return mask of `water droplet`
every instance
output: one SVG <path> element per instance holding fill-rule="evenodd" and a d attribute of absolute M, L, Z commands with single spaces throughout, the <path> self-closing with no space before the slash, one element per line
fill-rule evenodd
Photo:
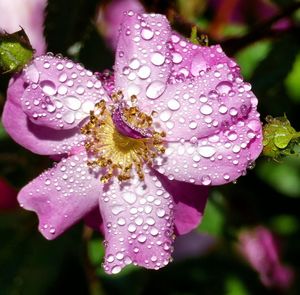
<path fill-rule="evenodd" d="M 114 205 L 112 208 L 112 212 L 114 215 L 118 215 L 119 214 L 125 210 L 122 206 L 118 205 Z"/>
<path fill-rule="evenodd" d="M 210 176 L 206 175 L 201 178 L 201 182 L 203 185 L 207 185 L 206 186 L 211 184 L 211 180 Z"/>
<path fill-rule="evenodd" d="M 171 117 L 171 115 L 172 115 L 170 111 L 166 110 L 160 113 L 160 119 L 164 122 L 168 121 Z"/>
<path fill-rule="evenodd" d="M 237 138 L 238 137 L 236 132 L 232 131 L 228 133 L 228 139 L 231 141 L 235 141 Z"/>
<path fill-rule="evenodd" d="M 146 94 L 149 99 L 156 99 L 161 96 L 164 92 L 166 88 L 165 82 L 164 84 L 163 82 L 156 80 L 158 81 L 153 81 L 153 82 L 149 84 L 146 90 Z"/>
<path fill-rule="evenodd" d="M 175 53 L 172 53 L 172 61 L 176 64 L 178 64 L 182 62 L 183 58 L 181 54 L 177 52 L 173 52 Z"/>
<path fill-rule="evenodd" d="M 146 79 L 150 76 L 151 72 L 151 69 L 147 66 L 145 65 L 141 67 L 140 68 L 138 71 L 138 76 L 142 79 Z"/>
<path fill-rule="evenodd" d="M 216 86 L 216 90 L 222 95 L 228 95 L 228 93 L 232 90 L 232 86 L 233 86 L 231 82 L 227 81 L 223 81 L 221 82 Z"/>
<path fill-rule="evenodd" d="M 164 55 L 163 55 L 159 52 L 154 52 L 151 57 L 151 61 L 154 65 L 158 66 L 162 65 L 165 61 L 165 59 Z"/>
<path fill-rule="evenodd" d="M 141 34 L 142 38 L 146 40 L 149 40 L 153 38 L 154 34 L 154 33 L 151 29 L 151 28 L 146 27 L 142 29 Z"/>
<path fill-rule="evenodd" d="M 196 129 L 198 124 L 196 123 L 198 122 L 192 121 L 189 123 L 189 128 L 194 129 Z"/>
<path fill-rule="evenodd" d="M 147 238 L 144 234 L 140 234 L 142 235 L 139 235 L 137 239 L 140 243 L 144 243 L 147 239 Z"/>
<path fill-rule="evenodd" d="M 219 113 L 224 114 L 226 114 L 228 110 L 226 106 L 224 105 L 220 105 L 219 109 Z"/>
<path fill-rule="evenodd" d="M 108 255 L 106 259 L 107 262 L 112 263 L 114 260 L 114 256 L 112 255 Z"/>
<path fill-rule="evenodd" d="M 63 119 L 66 123 L 70 124 L 74 123 L 75 119 L 75 116 L 73 112 L 68 112 L 63 115 Z"/>
<path fill-rule="evenodd" d="M 67 79 L 68 77 L 66 73 L 62 73 L 59 77 L 59 81 L 62 83 L 64 83 Z"/>
<path fill-rule="evenodd" d="M 81 101 L 77 98 L 73 96 L 68 96 L 64 98 L 65 104 L 68 108 L 75 111 L 80 109 L 81 105 Z"/>
<path fill-rule="evenodd" d="M 135 194 L 131 192 L 126 192 L 122 194 L 123 199 L 128 203 L 130 204 L 134 204 L 135 203 L 137 198 Z"/>
<path fill-rule="evenodd" d="M 135 224 L 132 223 L 128 225 L 128 231 L 132 233 L 136 231 L 136 229 L 137 229 Z"/>
<path fill-rule="evenodd" d="M 67 87 L 66 87 L 63 85 L 62 85 L 58 87 L 58 93 L 61 95 L 65 95 L 68 91 Z"/>
<path fill-rule="evenodd" d="M 45 80 L 40 82 L 40 85 L 43 91 L 46 95 L 55 95 L 57 91 L 56 88 L 55 84 L 51 81 L 49 80 Z"/>
<path fill-rule="evenodd" d="M 156 213 L 158 217 L 162 218 L 163 217 L 165 216 L 165 210 L 161 208 L 160 208 L 158 209 L 157 209 Z"/>
<path fill-rule="evenodd" d="M 49 113 L 53 113 L 56 109 L 55 105 L 49 104 L 47 106 L 47 110 Z"/>
<path fill-rule="evenodd" d="M 151 217 L 147 217 L 146 219 L 146 223 L 149 225 L 154 225 L 155 224 L 155 220 Z"/>
<path fill-rule="evenodd" d="M 204 115 L 208 115 L 212 113 L 213 111 L 212 107 L 210 105 L 206 104 L 205 104 L 200 108 L 200 112 Z"/>
<path fill-rule="evenodd" d="M 118 218 L 117 222 L 118 224 L 118 225 L 122 226 L 126 224 L 126 220 L 123 218 Z"/>
<path fill-rule="evenodd" d="M 111 271 L 113 273 L 111 274 L 116 274 L 120 272 L 121 271 L 121 267 L 117 265 L 118 266 L 114 266 Z"/>
<path fill-rule="evenodd" d="M 134 58 L 130 60 L 129 67 L 134 70 L 139 68 L 140 66 L 140 61 L 138 59 Z"/>
<path fill-rule="evenodd" d="M 159 232 L 157 228 L 153 228 L 150 230 L 150 234 L 153 236 L 157 236 Z"/>
<path fill-rule="evenodd" d="M 216 153 L 216 149 L 212 146 L 200 146 L 199 148 L 198 146 L 198 151 L 200 155 L 206 158 L 210 158 L 211 157 Z"/>
<path fill-rule="evenodd" d="M 173 99 L 169 100 L 167 104 L 170 109 L 174 111 L 178 110 L 180 108 L 180 104 L 177 100 Z"/>

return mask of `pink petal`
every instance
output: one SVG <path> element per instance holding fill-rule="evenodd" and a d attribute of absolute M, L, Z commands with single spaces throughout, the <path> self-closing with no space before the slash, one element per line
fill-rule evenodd
<path fill-rule="evenodd" d="M 84 137 L 79 133 L 79 129 L 78 127 L 68 130 L 57 130 L 50 128 L 36 125 L 29 120 L 21 107 L 20 97 L 22 96 L 25 89 L 24 82 L 24 74 L 19 75 L 15 75 L 13 79 L 10 82 L 7 93 L 7 97 L 2 116 L 2 122 L 6 130 L 13 139 L 18 143 L 33 152 L 39 154 L 47 155 L 60 154 L 70 152 L 71 149 L 77 146 L 82 146 Z"/>
<path fill-rule="evenodd" d="M 245 174 L 246 170 L 259 155 L 262 149 L 262 143 L 261 124 L 256 111 L 252 110 L 247 119 L 239 120 L 233 125 L 229 126 L 218 133 L 193 141 L 169 142 L 164 156 L 156 159 L 156 165 L 153 167 L 169 178 L 192 183 L 206 185 L 218 185 L 234 181 L 240 176 Z"/>
<path fill-rule="evenodd" d="M 167 18 L 161 15 L 147 14 L 140 15 L 129 11 L 124 18 L 120 33 L 116 56 L 115 71 L 115 87 L 123 91 L 125 98 L 129 98 L 133 95 L 137 95 L 139 105 L 145 108 L 150 105 L 151 109 L 156 104 L 155 100 L 163 94 L 166 89 L 166 84 L 170 71 L 171 65 L 168 53 L 169 51 L 167 42 L 171 34 L 171 30 Z"/>
<path fill-rule="evenodd" d="M 106 252 L 104 266 L 106 273 L 118 273 L 122 268 L 131 263 L 148 268 L 155 269 L 161 268 L 169 262 L 172 250 L 171 246 L 173 241 L 173 202 L 172 198 L 155 175 L 148 171 L 145 173 L 145 181 L 142 182 L 136 178 L 129 182 L 120 184 L 115 178 L 110 185 L 105 185 L 103 194 L 100 200 L 100 209 L 104 224 Z"/>
<path fill-rule="evenodd" d="M 175 233 L 178 235 L 186 234 L 197 227 L 200 223 L 202 219 L 204 212 L 205 207 L 208 196 L 208 187 L 196 185 L 186 182 L 182 182 L 174 180 L 169 180 L 166 176 L 156 173 L 156 175 L 161 182 L 165 190 L 168 191 L 173 198 L 174 202 L 174 213 Z"/>
<path fill-rule="evenodd" d="M 72 225 L 78 221 L 95 208 L 98 204 L 98 199 L 102 192 L 102 186 L 97 176 L 90 172 L 86 162 L 87 158 L 85 153 L 83 152 L 64 159 L 55 166 L 42 174 L 37 178 L 31 182 L 20 191 L 18 198 L 20 205 L 25 209 L 36 212 L 39 218 L 39 231 L 48 239 L 53 239 L 62 233 Z"/>
<path fill-rule="evenodd" d="M 97 28 L 99 29 L 106 39 L 111 48 L 115 50 L 117 46 L 117 43 L 119 35 L 120 28 L 124 16 L 124 12 L 131 10 L 137 12 L 143 12 L 144 9 L 140 2 L 136 0 L 114 0 L 105 5 L 101 6 L 98 12 L 97 11 L 96 22 Z"/>
<path fill-rule="evenodd" d="M 48 54 L 35 58 L 31 64 L 25 70 L 25 76 L 29 84 L 21 98 L 23 111 L 28 115 L 29 119 L 35 124 L 50 127 L 56 129 L 71 129 L 77 126 L 83 119 L 87 117 L 94 106 L 100 99 L 107 99 L 107 96 L 100 82 L 92 72 L 85 70 L 81 65 L 77 64 L 70 60 Z"/>
<path fill-rule="evenodd" d="M 170 40 L 170 50 L 172 58 L 173 65 L 172 70 L 172 75 L 170 78 L 170 82 L 174 82 L 183 81 L 189 78 L 199 76 L 201 71 L 207 71 L 211 67 L 220 64 L 226 63 L 232 67 L 236 64 L 232 59 L 228 58 L 219 45 L 207 46 L 201 46 L 193 44 L 187 39 L 182 37 L 174 31 Z"/>
<path fill-rule="evenodd" d="M 44 54 L 46 46 L 44 36 L 44 26 L 45 10 L 47 2 L 46 0 L 0 0 L 0 9 L 1 13 L 0 24 L 0 29 L 7 31 L 8 33 L 12 33 L 20 30 L 20 27 L 24 28 L 25 31 L 28 36 L 31 43 L 36 52 L 37 55 Z"/>
<path fill-rule="evenodd" d="M 251 87 L 249 83 L 245 83 L 240 76 L 239 71 L 236 67 L 231 68 L 226 64 L 221 64 L 211 67 L 207 72 L 203 72 L 201 76 L 184 82 L 179 82 L 175 84 L 169 84 L 165 92 L 160 98 L 154 109 L 158 114 L 155 120 L 156 124 L 167 133 L 167 141 L 189 140 L 193 138 L 200 138 L 209 136 L 215 134 L 224 130 L 224 126 L 229 126 L 238 120 L 246 118 L 252 107 L 256 109 L 257 99 L 251 91 Z"/>

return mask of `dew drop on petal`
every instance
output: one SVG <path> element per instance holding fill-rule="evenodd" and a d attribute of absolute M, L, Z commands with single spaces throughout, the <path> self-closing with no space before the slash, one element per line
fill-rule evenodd
<path fill-rule="evenodd" d="M 130 204 L 134 204 L 135 203 L 137 198 L 135 194 L 131 192 L 126 192 L 122 194 L 123 199 L 128 203 Z"/>
<path fill-rule="evenodd" d="M 201 156 L 206 158 L 210 158 L 211 157 L 216 153 L 216 149 L 212 146 L 200 146 L 199 148 L 198 146 L 198 151 Z"/>
<path fill-rule="evenodd" d="M 149 40 L 153 38 L 154 34 L 153 30 L 151 28 L 145 27 L 147 28 L 143 28 L 141 32 L 141 35 L 144 40 Z"/>
<path fill-rule="evenodd" d="M 166 84 L 162 82 L 157 80 L 158 81 L 153 81 L 153 82 L 149 84 L 146 90 L 146 94 L 149 99 L 156 99 L 161 96 L 164 92 L 166 88 Z"/>
<path fill-rule="evenodd" d="M 138 76 L 142 79 L 146 79 L 150 76 L 151 72 L 151 70 L 148 66 L 144 65 L 145 66 L 140 67 L 140 70 L 139 68 L 137 75 L 138 73 Z"/>
<path fill-rule="evenodd" d="M 154 52 L 151 57 L 151 61 L 154 65 L 158 66 L 162 65 L 165 61 L 165 59 L 164 55 L 163 55 L 159 52 Z"/>
<path fill-rule="evenodd" d="M 56 88 L 55 84 L 51 81 L 49 80 L 45 80 L 40 82 L 40 85 L 43 91 L 46 95 L 55 95 L 57 91 Z"/>
<path fill-rule="evenodd" d="M 81 105 L 81 101 L 77 98 L 73 96 L 68 96 L 64 98 L 65 104 L 68 108 L 75 111 L 80 109 Z"/>
<path fill-rule="evenodd" d="M 213 110 L 211 106 L 207 104 L 205 104 L 200 108 L 200 112 L 204 115 L 208 115 L 211 114 Z"/>
<path fill-rule="evenodd" d="M 169 108 L 170 109 L 174 111 L 178 110 L 180 108 L 180 104 L 176 99 L 173 99 L 169 100 L 167 104 Z"/>
<path fill-rule="evenodd" d="M 201 178 L 201 182 L 202 184 L 208 186 L 206 185 L 210 185 L 212 181 L 211 180 L 210 176 L 206 175 Z"/>
<path fill-rule="evenodd" d="M 114 274 L 117 274 L 121 271 L 121 267 L 117 265 L 113 267 L 111 271 L 113 275 Z"/>
<path fill-rule="evenodd" d="M 222 95 L 228 95 L 231 90 L 232 90 L 232 86 L 233 86 L 231 82 L 227 81 L 223 81 L 221 82 L 216 86 L 216 90 Z"/>

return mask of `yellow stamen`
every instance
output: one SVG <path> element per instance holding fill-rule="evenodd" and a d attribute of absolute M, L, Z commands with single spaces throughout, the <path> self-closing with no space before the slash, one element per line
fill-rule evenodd
<path fill-rule="evenodd" d="M 119 132 L 114 125 L 111 114 L 112 110 L 107 109 L 105 101 L 103 100 L 95 105 L 95 110 L 90 112 L 90 119 L 88 123 L 82 127 L 81 132 L 87 136 L 85 147 L 88 153 L 92 154 L 95 160 L 87 162 L 92 167 L 97 167 L 106 168 L 105 173 L 100 179 L 103 183 L 107 183 L 114 175 L 122 182 L 131 178 L 131 170 L 135 169 L 137 174 L 140 179 L 144 179 L 143 166 L 145 164 L 151 165 L 153 159 L 165 151 L 164 144 L 162 138 L 166 136 L 164 132 L 151 131 L 151 137 L 135 139 L 124 135 Z M 138 129 L 151 130 L 152 120 L 151 116 L 141 112 L 137 107 L 133 106 L 121 110 L 126 123 L 131 127 Z M 113 97 L 113 101 L 118 101 L 123 93 L 116 93 Z"/>

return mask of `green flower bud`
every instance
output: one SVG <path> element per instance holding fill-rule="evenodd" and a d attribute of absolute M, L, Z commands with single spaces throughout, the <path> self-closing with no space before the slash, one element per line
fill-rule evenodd
<path fill-rule="evenodd" d="M 291 125 L 289 121 L 286 117 L 287 116 L 274 118 L 271 116 L 267 116 L 266 119 L 267 123 L 263 126 L 263 155 L 275 159 L 279 159 L 285 156 L 293 155 L 295 146 L 299 144 L 300 132 L 297 132 Z"/>
<path fill-rule="evenodd" d="M 32 59 L 34 51 L 24 30 L 22 29 L 12 34 L 4 33 L 0 33 L 0 73 L 14 73 L 19 71 Z"/>

